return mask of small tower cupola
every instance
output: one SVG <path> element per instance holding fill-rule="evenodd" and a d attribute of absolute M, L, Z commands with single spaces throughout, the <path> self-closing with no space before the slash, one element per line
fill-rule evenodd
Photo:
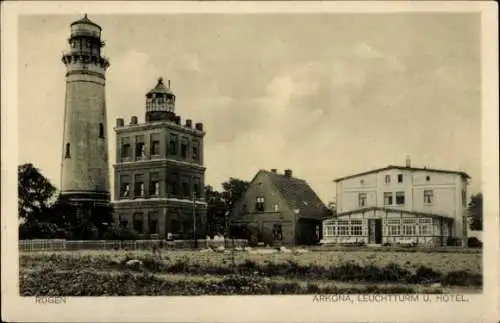
<path fill-rule="evenodd" d="M 175 115 L 175 96 L 173 92 L 170 87 L 170 81 L 168 81 L 167 86 L 165 85 L 162 76 L 158 80 L 158 81 L 156 86 L 146 94 L 146 122 L 161 121 L 169 121 L 174 119 Z"/>

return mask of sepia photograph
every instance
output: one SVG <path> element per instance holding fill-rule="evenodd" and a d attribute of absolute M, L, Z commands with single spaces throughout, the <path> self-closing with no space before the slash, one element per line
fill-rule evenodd
<path fill-rule="evenodd" d="M 7 161 L 18 191 L 7 196 L 2 182 L 2 199 L 12 199 L 9 217 L 9 248 L 15 255 L 17 288 L 10 292 L 41 306 L 64 305 L 75 297 L 174 296 L 196 300 L 196 296 L 309 296 L 309 302 L 358 304 L 358 310 L 370 303 L 401 303 L 469 303 L 499 281 L 498 277 L 485 274 L 487 243 L 498 252 L 498 229 L 498 199 L 486 190 L 497 182 L 484 182 L 498 174 L 498 156 L 484 158 L 499 147 L 486 150 L 484 120 L 499 117 L 485 107 L 485 79 L 484 19 L 480 10 L 375 12 L 300 10 L 239 11 L 223 11 L 207 4 L 207 11 L 172 9 L 116 12 L 66 5 L 64 12 L 16 13 L 15 60 L 8 63 L 16 75 L 9 87 L 16 104 L 2 108 L 2 114 L 16 111 L 11 141 L 17 148 L 7 154 L 2 131 L 2 175 Z M 498 259 L 492 259 L 491 270 L 498 270 Z M 490 315 L 493 303 L 482 303 Z M 2 259 L 6 247 L 2 238 Z"/>

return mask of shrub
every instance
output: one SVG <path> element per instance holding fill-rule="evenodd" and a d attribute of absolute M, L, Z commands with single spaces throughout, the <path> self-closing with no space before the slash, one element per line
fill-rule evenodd
<path fill-rule="evenodd" d="M 447 286 L 453 285 L 458 286 L 482 286 L 483 282 L 482 275 L 469 272 L 464 270 L 454 271 L 448 273 L 442 277 L 441 282 L 442 285 Z"/>
<path fill-rule="evenodd" d="M 425 283 L 431 283 L 440 281 L 442 274 L 430 268 L 424 266 L 420 266 L 415 273 L 409 280 L 410 283 L 414 283 L 418 284 Z"/>
<path fill-rule="evenodd" d="M 134 231 L 126 228 L 123 228 L 114 226 L 109 228 L 108 229 L 105 233 L 104 233 L 102 238 L 105 240 L 137 240 L 140 238 L 138 234 Z"/>
<path fill-rule="evenodd" d="M 469 237 L 468 240 L 468 247 L 471 248 L 482 248 L 483 244 L 480 240 L 475 237 Z"/>

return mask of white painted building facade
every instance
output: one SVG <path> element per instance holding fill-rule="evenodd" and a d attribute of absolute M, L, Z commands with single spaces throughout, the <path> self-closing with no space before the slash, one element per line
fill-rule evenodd
<path fill-rule="evenodd" d="M 467 233 L 467 188 L 469 177 L 465 172 L 412 167 L 408 164 L 406 167 L 391 166 L 336 179 L 336 193 L 337 215 L 323 221 L 323 243 L 404 244 L 446 245 L 452 237 L 466 243 Z"/>

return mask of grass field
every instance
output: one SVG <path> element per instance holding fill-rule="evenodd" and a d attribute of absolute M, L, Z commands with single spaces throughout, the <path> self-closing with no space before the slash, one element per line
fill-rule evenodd
<path fill-rule="evenodd" d="M 482 253 L 457 253 L 354 251 L 313 251 L 300 254 L 286 253 L 255 254 L 244 252 L 225 253 L 192 251 L 163 251 L 160 256 L 148 251 L 77 251 L 73 252 L 36 252 L 20 254 L 20 277 L 21 295 L 184 295 L 273 294 L 348 293 L 414 293 L 480 292 L 482 288 Z M 130 259 L 140 260 L 143 264 L 134 268 L 125 264 Z"/>

